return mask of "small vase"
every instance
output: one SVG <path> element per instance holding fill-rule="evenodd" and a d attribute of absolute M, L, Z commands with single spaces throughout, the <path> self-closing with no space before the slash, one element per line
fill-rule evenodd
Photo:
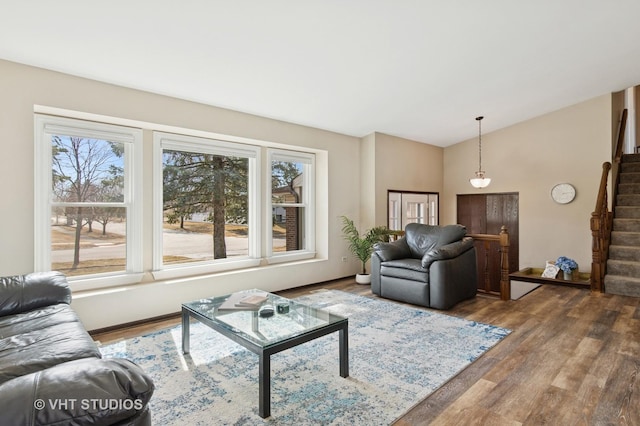
<path fill-rule="evenodd" d="M 564 280 L 572 280 L 572 275 L 573 275 L 572 271 L 570 272 L 563 271 Z"/>

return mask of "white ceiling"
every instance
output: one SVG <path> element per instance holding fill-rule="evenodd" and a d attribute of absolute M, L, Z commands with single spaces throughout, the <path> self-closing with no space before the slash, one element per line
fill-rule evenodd
<path fill-rule="evenodd" d="M 483 132 L 489 132 L 591 98 L 640 84 L 640 0 L 489 0 L 482 2 L 475 0 L 129 0 L 92 1 L 82 0 L 0 0 L 0 58 L 121 85 L 360 137 L 377 131 L 444 147 L 477 136 L 476 116 L 484 115 Z"/>

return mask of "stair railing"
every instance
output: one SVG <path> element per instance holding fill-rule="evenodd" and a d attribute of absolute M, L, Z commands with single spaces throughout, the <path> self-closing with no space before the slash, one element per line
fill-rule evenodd
<path fill-rule="evenodd" d="M 609 173 L 612 169 L 612 164 L 608 162 L 603 163 L 600 184 L 594 212 L 591 214 L 590 226 L 592 234 L 592 261 L 590 281 L 591 287 L 591 291 L 600 292 L 604 292 L 604 279 L 606 272 L 606 263 L 608 258 L 610 241 L 613 222 L 613 211 L 615 207 L 615 198 L 619 181 L 619 172 L 623 151 L 623 146 L 627 115 L 627 108 L 622 111 L 615 150 L 612 180 L 613 184 L 612 193 L 612 207 L 609 211 L 608 188 L 607 188 Z"/>
<path fill-rule="evenodd" d="M 509 252 L 510 242 L 509 235 L 506 226 L 502 225 L 500 234 L 466 234 L 476 241 L 480 241 L 484 244 L 485 252 L 485 258 L 477 264 L 482 266 L 480 271 L 481 277 L 479 277 L 485 284 L 485 288 L 490 287 L 489 253 L 491 244 L 495 243 L 499 244 L 500 260 L 500 296 L 501 300 L 511 300 L 511 292 L 509 274 Z"/>
<path fill-rule="evenodd" d="M 590 225 L 592 234 L 592 260 L 590 282 L 592 291 L 600 292 L 604 292 L 604 278 L 606 271 L 606 264 L 610 240 L 612 217 L 612 213 L 608 207 L 607 187 L 608 177 L 611 166 L 611 162 L 604 162 L 603 168 L 595 211 L 591 215 Z"/>
<path fill-rule="evenodd" d="M 618 135 L 616 146 L 614 161 L 618 165 L 621 161 L 623 153 L 623 144 L 625 135 L 626 127 L 627 116 L 628 112 L 627 109 L 623 109 L 621 115 L 621 119 L 619 124 Z"/>

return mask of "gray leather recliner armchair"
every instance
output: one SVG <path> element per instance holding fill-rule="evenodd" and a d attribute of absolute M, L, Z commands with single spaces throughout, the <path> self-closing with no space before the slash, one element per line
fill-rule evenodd
<path fill-rule="evenodd" d="M 466 237 L 466 227 L 459 225 L 435 226 L 413 223 L 406 226 L 404 236 L 395 242 L 376 243 L 371 260 L 371 288 L 373 293 L 386 298 L 437 309 L 449 309 L 460 301 L 475 297 L 477 290 L 476 253 L 472 237 Z"/>

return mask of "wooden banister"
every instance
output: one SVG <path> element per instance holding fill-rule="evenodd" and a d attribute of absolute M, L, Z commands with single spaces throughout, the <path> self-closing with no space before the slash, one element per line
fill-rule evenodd
<path fill-rule="evenodd" d="M 607 185 L 609 172 L 611 169 L 611 163 L 605 162 L 602 167 L 602 172 L 599 191 L 595 209 L 591 216 L 590 225 L 592 236 L 592 261 L 590 282 L 592 291 L 599 292 L 604 292 L 604 287 L 603 283 L 606 270 L 606 263 L 608 256 L 608 252 L 610 237 L 612 215 L 608 208 Z"/>
<path fill-rule="evenodd" d="M 602 171 L 597 199 L 594 212 L 595 214 L 600 215 L 602 211 L 608 209 L 607 192 L 608 175 L 612 165 L 609 161 L 602 164 Z"/>
<path fill-rule="evenodd" d="M 402 230 L 390 230 L 388 234 L 388 240 L 391 241 L 395 241 L 401 238 L 405 235 L 405 232 Z"/>
<path fill-rule="evenodd" d="M 614 160 L 616 163 L 620 163 L 623 153 L 623 145 L 625 134 L 627 117 L 628 111 L 624 108 L 621 114 L 621 119 L 619 125 L 618 132 L 618 136 L 616 144 L 616 148 Z"/>
<path fill-rule="evenodd" d="M 590 283 L 591 291 L 600 292 L 604 292 L 604 277 L 606 273 L 606 263 L 608 258 L 610 241 L 613 222 L 613 210 L 615 207 L 615 195 L 619 180 L 619 171 L 623 153 L 623 145 L 626 127 L 627 115 L 627 108 L 621 112 L 621 117 L 618 129 L 618 135 L 615 147 L 614 164 L 612 180 L 613 186 L 612 209 L 609 211 L 608 188 L 608 184 L 609 174 L 612 169 L 612 164 L 608 162 L 603 163 L 601 178 L 595 208 L 591 216 L 590 223 L 590 227 L 592 235 L 592 259 Z"/>
<path fill-rule="evenodd" d="M 490 243 L 498 243 L 500 247 L 500 296 L 501 300 L 510 300 L 511 296 L 509 274 L 509 248 L 510 244 L 509 239 L 509 235 L 506 226 L 502 226 L 501 229 L 500 234 L 466 234 L 469 236 L 478 241 L 482 241 L 487 249 L 486 252 L 488 257 L 489 250 L 488 250 Z M 488 258 L 486 258 L 484 264 L 482 271 L 483 276 L 481 277 L 486 283 L 490 279 L 489 270 Z"/>

